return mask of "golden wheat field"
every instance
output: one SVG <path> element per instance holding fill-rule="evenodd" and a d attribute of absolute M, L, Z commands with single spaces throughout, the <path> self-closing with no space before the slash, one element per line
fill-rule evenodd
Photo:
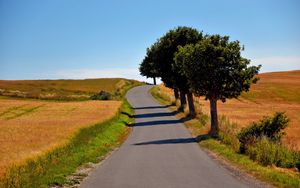
<path fill-rule="evenodd" d="M 250 92 L 241 94 L 243 95 L 237 99 L 232 99 L 228 100 L 223 104 L 220 100 L 218 103 L 218 116 L 225 115 L 230 121 L 238 124 L 238 128 L 248 126 L 251 122 L 260 120 L 264 116 L 272 115 L 276 112 L 280 111 L 286 112 L 286 114 L 290 120 L 289 127 L 285 129 L 286 134 L 284 138 L 284 142 L 294 148 L 300 151 L 300 70 L 295 71 L 267 73 L 260 74 L 258 83 L 251 86 Z M 209 115 L 209 102 L 202 97 L 195 97 L 195 101 L 199 103 L 203 112 Z M 171 94 L 173 91 L 161 85 L 161 89 Z"/>
<path fill-rule="evenodd" d="M 113 117 L 117 112 L 121 104 L 121 101 L 95 101 L 73 102 L 55 102 L 32 100 L 25 100 L 5 98 L 0 98 L 0 177 L 4 174 L 5 170 L 14 163 L 18 163 L 23 161 L 26 159 L 50 150 L 64 143 L 77 131 L 82 127 L 86 127 Z"/>

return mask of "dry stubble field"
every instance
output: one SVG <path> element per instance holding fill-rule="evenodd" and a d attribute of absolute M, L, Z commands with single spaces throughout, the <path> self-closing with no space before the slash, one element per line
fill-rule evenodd
<path fill-rule="evenodd" d="M 271 115 L 278 111 L 282 111 L 286 113 L 290 120 L 289 127 L 285 129 L 286 134 L 284 138 L 284 142 L 295 149 L 300 150 L 300 70 L 295 71 L 282 72 L 268 73 L 259 74 L 260 79 L 258 83 L 251 86 L 250 92 L 241 94 L 243 95 L 237 99 L 232 99 L 228 100 L 224 103 L 218 101 L 218 111 L 219 115 L 224 115 L 232 122 L 237 123 L 239 129 L 243 127 L 248 126 L 251 122 L 260 120 L 264 116 Z M 209 102 L 202 97 L 196 98 L 195 99 L 200 105 L 203 112 L 209 115 Z M 161 85 L 160 88 L 170 94 L 172 94 L 171 90 Z"/>
<path fill-rule="evenodd" d="M 0 177 L 3 176 L 7 168 L 16 163 L 21 163 L 27 159 L 48 151 L 55 147 L 65 143 L 74 133 L 80 129 L 108 119 L 115 115 L 121 104 L 121 101 L 95 101 L 73 102 L 54 102 L 34 100 L 24 100 L 8 98 L 0 98 Z"/>

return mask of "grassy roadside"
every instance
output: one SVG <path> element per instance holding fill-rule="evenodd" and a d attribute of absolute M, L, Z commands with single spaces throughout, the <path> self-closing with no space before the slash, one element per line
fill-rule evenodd
<path fill-rule="evenodd" d="M 119 146 L 129 133 L 129 128 L 126 126 L 134 120 L 129 116 L 134 114 L 128 102 L 124 100 L 123 104 L 117 114 L 111 119 L 105 122 L 93 125 L 87 128 L 80 129 L 70 140 L 70 141 L 63 146 L 55 149 L 41 156 L 27 160 L 24 164 L 12 167 L 8 172 L 5 177 L 0 183 L 0 187 L 10 188 L 14 187 L 15 188 L 21 187 L 23 188 L 48 187 L 52 185 L 60 185 L 68 183 L 66 177 L 74 172 L 80 166 L 90 162 L 98 162 L 100 158 L 116 147 Z"/>
<path fill-rule="evenodd" d="M 257 163 L 250 160 L 248 156 L 236 153 L 231 147 L 222 143 L 216 139 L 210 138 L 205 135 L 204 128 L 205 122 L 204 124 L 200 116 L 196 119 L 192 119 L 184 122 L 186 127 L 187 127 L 193 136 L 200 138 L 206 138 L 204 139 L 200 139 L 199 144 L 201 147 L 207 149 L 216 154 L 220 158 L 230 163 L 231 165 L 236 166 L 243 171 L 248 173 L 254 176 L 275 186 L 280 187 L 300 187 L 300 174 L 296 172 L 286 171 L 285 170 L 269 166 L 267 167 L 262 166 Z M 165 105 L 171 105 L 172 103 L 169 96 L 161 91 L 160 91 L 158 87 L 153 87 L 151 93 L 156 100 Z M 181 118 L 185 117 L 185 114 L 179 112 L 178 116 Z M 170 109 L 176 111 L 178 107 L 174 106 L 171 106 Z"/>

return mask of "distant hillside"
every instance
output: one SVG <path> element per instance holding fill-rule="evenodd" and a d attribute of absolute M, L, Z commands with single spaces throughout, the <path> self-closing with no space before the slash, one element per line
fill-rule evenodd
<path fill-rule="evenodd" d="M 89 99 L 93 95 L 101 91 L 105 91 L 110 93 L 115 96 L 119 96 L 123 95 L 126 88 L 131 86 L 141 84 L 138 81 L 119 78 L 102 78 L 98 79 L 72 80 L 15 80 L 11 81 L 5 80 L 0 80 L 0 95 L 5 96 L 17 97 L 26 98 L 47 99 L 62 100 L 82 100 Z"/>
<path fill-rule="evenodd" d="M 257 84 L 253 84 L 251 87 L 250 92 L 242 94 L 242 98 L 248 99 L 254 101 L 267 100 L 278 101 L 295 102 L 300 103 L 300 70 L 294 70 L 296 71 L 279 72 L 275 72 L 259 74 L 260 79 Z"/>

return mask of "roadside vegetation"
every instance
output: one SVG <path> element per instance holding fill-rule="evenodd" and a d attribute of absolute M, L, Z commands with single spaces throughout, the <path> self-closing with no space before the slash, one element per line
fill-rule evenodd
<path fill-rule="evenodd" d="M 300 187 L 300 175 L 299 171 L 300 153 L 287 147 L 278 141 L 279 137 L 272 141 L 272 136 L 278 136 L 282 134 L 282 129 L 277 129 L 280 127 L 285 127 L 287 122 L 286 116 L 282 113 L 278 113 L 271 117 L 266 118 L 254 124 L 258 127 L 272 128 L 270 130 L 281 130 L 274 134 L 270 137 L 266 136 L 256 137 L 260 134 L 255 134 L 248 130 L 253 130 L 253 124 L 244 130 L 238 129 L 239 125 L 230 122 L 226 116 L 219 117 L 220 129 L 218 135 L 210 136 L 208 127 L 209 125 L 209 115 L 205 113 L 201 110 L 201 104 L 195 102 L 196 111 L 196 115 L 193 119 L 189 117 L 188 109 L 184 112 L 178 113 L 179 106 L 172 96 L 158 87 L 153 87 L 150 93 L 161 103 L 165 105 L 171 105 L 170 109 L 176 113 L 178 117 L 184 120 L 184 123 L 194 137 L 196 137 L 199 144 L 202 148 L 205 148 L 214 153 L 220 158 L 230 163 L 230 165 L 237 166 L 241 171 L 246 172 L 262 180 L 279 187 Z M 242 151 L 244 148 L 239 140 L 239 138 L 243 139 L 247 134 L 250 141 L 255 141 L 247 144 L 247 150 Z M 272 122 L 276 126 L 270 126 L 270 122 Z M 269 130 L 266 132 L 270 133 L 274 132 Z M 258 130 L 264 130 L 259 128 Z M 254 136 L 249 136 L 253 134 Z"/>

